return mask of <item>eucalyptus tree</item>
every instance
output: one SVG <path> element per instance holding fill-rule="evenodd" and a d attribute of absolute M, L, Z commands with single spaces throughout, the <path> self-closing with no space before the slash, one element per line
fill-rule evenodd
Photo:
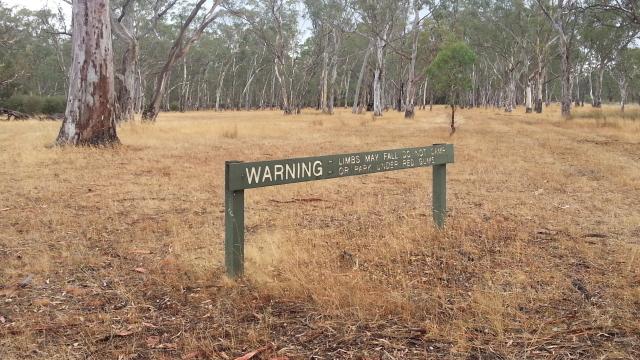
<path fill-rule="evenodd" d="M 615 13 L 620 16 L 623 21 L 619 26 L 633 26 L 637 27 L 640 26 L 640 5 L 637 0 L 594 0 L 589 2 L 586 6 L 587 9 L 596 9 L 611 13 Z"/>
<path fill-rule="evenodd" d="M 73 61 L 70 70 L 70 75 L 67 105 L 64 119 L 56 141 L 57 145 L 104 145 L 119 142 L 116 132 L 113 59 L 111 29 L 109 9 L 109 0 L 74 0 L 72 8 L 73 24 L 72 30 L 73 52 Z"/>
<path fill-rule="evenodd" d="M 455 110 L 458 103 L 460 95 L 471 87 L 470 76 L 472 66 L 476 60 L 476 56 L 472 49 L 466 44 L 460 41 L 456 41 L 446 45 L 439 51 L 435 59 L 428 69 L 429 75 L 433 80 L 437 88 L 446 94 L 451 110 L 450 134 L 455 133 Z"/>
<path fill-rule="evenodd" d="M 640 49 L 636 49 L 625 48 L 620 50 L 619 54 L 615 59 L 611 66 L 610 71 L 618 86 L 620 98 L 620 109 L 624 113 L 628 95 L 628 88 L 629 84 L 640 75 Z"/>
<path fill-rule="evenodd" d="M 530 55 L 529 51 L 530 47 L 528 35 L 528 27 L 531 14 L 529 10 L 525 6 L 523 2 L 517 1 L 506 1 L 502 2 L 497 2 L 495 10 L 496 18 L 493 23 L 497 26 L 492 49 L 499 55 L 500 55 L 505 66 L 504 68 L 506 75 L 507 82 L 506 91 L 505 111 L 510 112 L 514 110 L 517 102 L 517 83 L 523 73 L 527 71 Z M 529 102 L 527 108 L 527 112 L 531 112 L 531 86 L 528 75 L 526 78 Z"/>
<path fill-rule="evenodd" d="M 561 74 L 560 78 L 561 86 L 561 113 L 564 118 L 571 116 L 572 90 L 572 75 L 573 67 L 572 50 L 575 45 L 577 32 L 577 28 L 580 23 L 581 8 L 579 7 L 578 0 L 536 0 L 541 9 L 556 32 L 559 38 L 559 48 L 561 64 Z"/>
<path fill-rule="evenodd" d="M 153 33 L 157 33 L 158 23 L 177 5 L 177 0 L 156 0 L 152 2 L 137 0 L 117 0 L 112 3 L 111 23 L 114 36 L 122 42 L 123 46 L 121 57 L 120 66 L 116 68 L 116 83 L 118 108 L 117 121 L 132 120 L 135 113 L 140 111 L 143 105 L 144 93 L 142 71 L 140 67 L 140 42 L 146 40 Z"/>
<path fill-rule="evenodd" d="M 405 111 L 404 118 L 413 118 L 415 114 L 415 110 L 414 109 L 416 101 L 417 85 L 424 77 L 424 71 L 417 71 L 418 56 L 420 36 L 422 33 L 424 20 L 429 14 L 422 14 L 423 9 L 435 6 L 431 1 L 419 0 L 411 0 L 411 10 L 413 17 L 411 28 L 409 32 L 411 35 L 411 43 L 410 62 L 408 70 L 406 85 Z M 427 58 L 426 54 L 421 57 L 423 58 Z"/>
<path fill-rule="evenodd" d="M 345 30 L 349 30 L 350 25 L 349 12 L 345 2 L 341 0 L 304 0 L 309 18 L 312 24 L 313 30 L 314 46 L 321 57 L 321 69 L 319 81 L 319 107 L 323 113 L 332 114 L 335 102 L 336 92 L 336 82 L 339 63 L 339 57 L 342 37 Z"/>
<path fill-rule="evenodd" d="M 25 74 L 24 70 L 20 70 L 20 64 L 14 56 L 21 47 L 21 43 L 27 33 L 22 31 L 16 26 L 19 22 L 16 16 L 10 8 L 4 6 L 0 2 L 0 91 L 5 91 L 9 86 L 22 78 Z"/>
<path fill-rule="evenodd" d="M 264 0 L 260 1 L 248 0 L 244 2 L 239 2 L 235 8 L 229 7 L 230 12 L 250 25 L 251 29 L 261 41 L 270 53 L 274 63 L 273 72 L 278 81 L 281 100 L 281 106 L 285 115 L 293 113 L 291 89 L 293 85 L 292 80 L 294 70 L 293 65 L 296 63 L 292 60 L 297 50 L 296 38 L 298 34 L 297 30 L 298 13 L 293 0 Z"/>
<path fill-rule="evenodd" d="M 367 69 L 369 65 L 369 59 L 373 49 L 374 40 L 370 39 L 367 46 L 363 52 L 364 53 L 354 93 L 353 101 L 352 106 L 352 114 L 361 113 L 365 102 L 361 93 L 362 85 L 364 81 L 365 77 L 367 73 Z"/>
<path fill-rule="evenodd" d="M 402 10 L 406 10 L 406 0 L 399 1 L 391 0 L 356 0 L 354 7 L 362 22 L 364 32 L 361 34 L 371 40 L 373 44 L 375 59 L 373 82 L 373 116 L 382 116 L 383 110 L 385 106 L 384 101 L 385 97 L 384 92 L 385 79 L 386 53 L 395 25 L 402 19 L 404 22 L 405 15 Z"/>
<path fill-rule="evenodd" d="M 70 60 L 66 54 L 70 52 L 70 31 L 61 25 L 59 15 L 48 10 L 42 10 L 34 11 L 22 8 L 13 8 L 6 7 L 0 3 L 0 98 L 8 97 L 16 93 L 27 93 L 40 94 L 44 96 L 57 95 L 64 95 L 67 88 L 68 67 Z"/>
<path fill-rule="evenodd" d="M 534 61 L 533 73 L 527 80 L 533 79 L 535 86 L 535 98 L 533 107 L 536 113 L 543 113 L 543 90 L 548 66 L 551 59 L 551 53 L 552 47 L 556 42 L 559 39 L 554 30 L 544 18 L 544 14 L 540 8 L 532 4 L 532 11 L 534 15 L 531 18 L 529 31 L 532 35 L 530 41 L 531 47 L 533 50 L 533 63 Z"/>
<path fill-rule="evenodd" d="M 610 65 L 614 61 L 621 56 L 621 51 L 626 48 L 638 35 L 638 27 L 634 26 L 622 26 L 624 20 L 614 11 L 593 7 L 586 12 L 581 29 L 581 43 L 593 57 L 595 63 L 596 79 L 596 91 L 592 101 L 592 106 L 596 107 L 600 107 L 602 103 L 602 96 L 603 82 L 605 71 Z"/>
<path fill-rule="evenodd" d="M 529 48 L 527 26 L 530 13 L 521 1 L 484 1 L 482 7 L 468 10 L 468 26 L 470 30 L 469 38 L 472 45 L 480 55 L 491 59 L 489 63 L 495 77 L 500 81 L 495 84 L 501 84 L 501 102 L 506 112 L 512 112 L 516 104 L 518 80 L 527 69 L 529 56 L 528 52 Z"/>
<path fill-rule="evenodd" d="M 219 6 L 222 0 L 213 0 L 209 6 L 205 7 L 206 0 L 198 0 L 195 4 L 190 12 L 180 26 L 178 33 L 173 44 L 161 69 L 157 74 L 154 89 L 151 98 L 142 115 L 143 120 L 150 121 L 155 121 L 159 112 L 163 94 L 170 72 L 176 63 L 186 55 L 190 49 L 200 38 L 209 25 L 220 15 Z"/>

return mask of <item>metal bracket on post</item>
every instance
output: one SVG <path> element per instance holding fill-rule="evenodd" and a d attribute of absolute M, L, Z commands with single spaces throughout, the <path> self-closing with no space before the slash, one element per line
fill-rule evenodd
<path fill-rule="evenodd" d="M 229 168 L 230 164 L 241 163 L 238 161 L 226 161 L 225 164 L 225 264 L 228 276 L 232 278 L 236 278 L 242 275 L 244 270 L 244 190 L 231 190 L 229 175 L 230 173 Z"/>
<path fill-rule="evenodd" d="M 433 173 L 432 180 L 433 178 L 432 210 L 434 223 L 439 229 L 443 229 L 446 217 L 446 164 L 433 165 Z M 435 147 L 442 144 L 434 144 Z"/>

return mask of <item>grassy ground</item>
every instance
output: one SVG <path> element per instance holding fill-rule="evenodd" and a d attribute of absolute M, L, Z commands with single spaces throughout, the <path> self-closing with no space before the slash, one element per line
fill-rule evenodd
<path fill-rule="evenodd" d="M 97 359 L 232 359 L 259 348 L 256 358 L 373 359 L 443 358 L 477 359 L 572 358 L 640 358 L 640 119 L 618 117 L 612 107 L 605 116 L 583 109 L 571 121 L 560 121 L 556 107 L 540 115 L 508 114 L 495 110 L 460 110 L 458 132 L 449 138 L 446 108 L 438 107 L 407 121 L 393 111 L 376 120 L 342 111 L 331 117 L 307 111 L 303 115 L 284 117 L 278 112 L 204 112 L 162 114 L 156 125 L 126 124 L 118 130 L 123 145 L 114 149 L 46 148 L 55 139 L 59 122 L 0 122 L 0 359 Z M 434 231 L 430 216 L 431 172 L 424 168 L 246 191 L 247 278 L 234 283 L 223 275 L 223 165 L 225 160 L 259 160 L 426 145 L 443 142 L 455 143 L 456 163 L 448 168 L 449 219 L 445 232 Z"/>

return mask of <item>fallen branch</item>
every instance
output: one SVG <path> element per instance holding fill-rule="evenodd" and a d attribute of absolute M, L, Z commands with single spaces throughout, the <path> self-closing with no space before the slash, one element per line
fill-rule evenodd
<path fill-rule="evenodd" d="M 7 116 L 7 121 L 10 121 L 12 116 L 15 120 L 26 120 L 30 118 L 31 117 L 27 114 L 23 113 L 17 111 L 4 108 L 0 108 L 0 114 L 8 115 Z"/>

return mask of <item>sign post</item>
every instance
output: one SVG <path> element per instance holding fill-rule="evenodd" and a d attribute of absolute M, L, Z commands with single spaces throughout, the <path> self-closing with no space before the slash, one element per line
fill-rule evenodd
<path fill-rule="evenodd" d="M 229 186 L 230 185 L 229 176 L 230 172 L 229 169 L 231 165 L 239 163 L 238 161 L 227 161 L 225 164 L 225 263 L 228 276 L 234 278 L 242 275 L 244 266 L 244 189 L 235 190 L 231 190 Z"/>
<path fill-rule="evenodd" d="M 433 191 L 432 198 L 432 210 L 434 222 L 438 228 L 443 228 L 446 216 L 446 164 L 433 165 L 432 187 Z"/>
<path fill-rule="evenodd" d="M 225 264 L 228 276 L 234 278 L 242 276 L 244 265 L 244 190 L 254 188 L 359 175 L 421 167 L 433 166 L 433 185 L 432 210 L 434 222 L 438 228 L 443 228 L 446 217 L 446 164 L 454 162 L 453 144 L 435 144 L 432 146 L 323 156 L 252 162 L 226 161 L 225 166 Z"/>

